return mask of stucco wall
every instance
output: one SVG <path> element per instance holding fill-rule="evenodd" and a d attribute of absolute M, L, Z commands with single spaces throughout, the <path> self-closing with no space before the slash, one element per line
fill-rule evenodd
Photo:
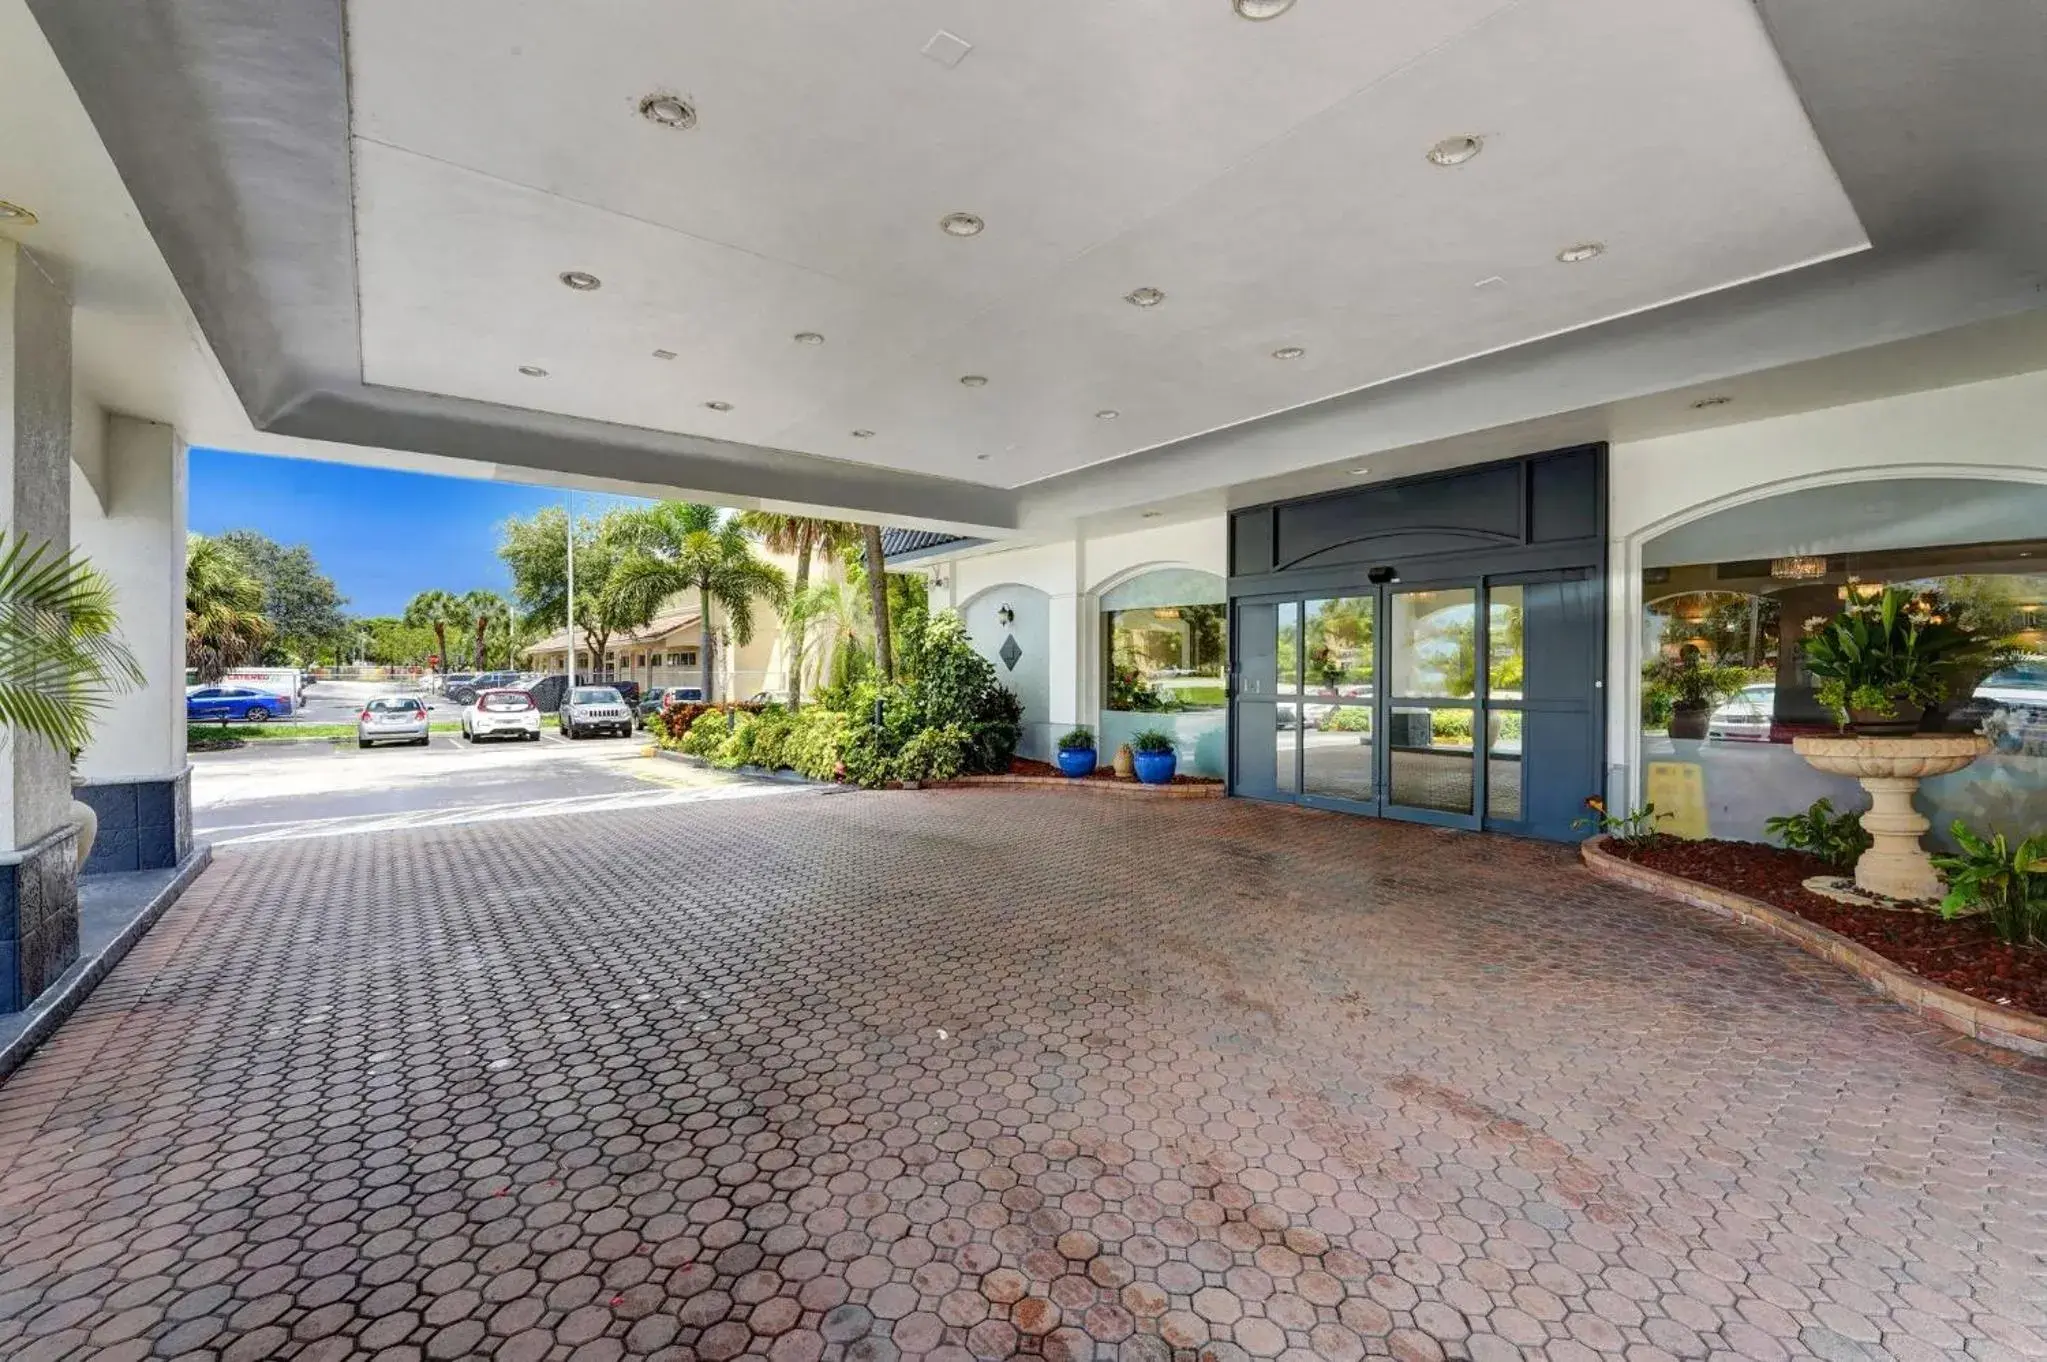
<path fill-rule="evenodd" d="M 1017 695 L 1024 708 L 1024 732 L 1018 750 L 1023 757 L 1050 762 L 1058 734 L 1050 712 L 1049 595 L 1038 589 L 1013 582 L 993 586 L 960 606 L 960 615 L 977 652 L 991 662 L 1000 681 Z M 1014 666 L 1002 655 L 1006 642 L 1015 639 Z M 1014 616 L 1006 626 L 1000 618 L 1005 606 Z"/>
<path fill-rule="evenodd" d="M 1107 713 L 1101 707 L 1101 596 L 1134 578 L 1159 569 L 1190 569 L 1213 575 L 1217 594 L 1227 567 L 1227 520 L 1220 515 L 1108 534 L 1080 534 L 1074 538 L 985 552 L 934 565 L 946 586 L 933 602 L 974 609 L 986 596 L 1043 592 L 1046 608 L 1047 687 L 1043 727 L 1029 736 L 1049 742 L 1077 723 L 1096 728 L 1104 759 L 1139 729 L 1162 727 L 1176 734 L 1183 771 L 1219 776 L 1224 773 L 1226 716 L 1220 710 L 1178 715 Z M 968 628 L 979 637 L 974 618 L 967 617 Z"/>

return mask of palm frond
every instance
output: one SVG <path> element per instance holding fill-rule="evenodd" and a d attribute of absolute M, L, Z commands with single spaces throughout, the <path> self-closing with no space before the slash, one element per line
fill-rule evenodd
<path fill-rule="evenodd" d="M 9 536 L 4 554 L 0 554 L 0 725 L 39 737 L 71 751 L 90 741 L 92 722 L 116 694 L 143 683 L 141 666 L 115 632 L 117 621 L 113 589 L 104 575 L 78 556 Z"/>

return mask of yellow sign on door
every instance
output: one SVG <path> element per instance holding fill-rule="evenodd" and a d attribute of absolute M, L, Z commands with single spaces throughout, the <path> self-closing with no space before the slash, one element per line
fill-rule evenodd
<path fill-rule="evenodd" d="M 1693 840 L 1710 837 L 1709 819 L 1703 786 L 1703 767 L 1696 762 L 1652 762 L 1647 765 L 1646 800 L 1656 809 L 1655 831 Z"/>

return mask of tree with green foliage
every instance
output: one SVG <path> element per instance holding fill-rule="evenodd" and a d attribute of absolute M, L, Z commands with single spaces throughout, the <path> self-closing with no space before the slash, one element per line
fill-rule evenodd
<path fill-rule="evenodd" d="M 472 651 L 473 669 L 480 672 L 488 669 L 487 638 L 494 622 L 511 612 L 511 605 L 499 593 L 485 589 L 475 589 L 461 597 L 461 603 L 473 620 L 473 646 Z"/>
<path fill-rule="evenodd" d="M 334 581 L 320 570 L 309 548 L 303 544 L 284 546 L 255 531 L 238 528 L 219 537 L 239 555 L 263 584 L 263 612 L 272 623 L 274 647 L 280 661 L 311 663 L 321 649 L 336 645 L 347 636 L 348 624 L 344 609 L 347 599 L 340 594 Z"/>
<path fill-rule="evenodd" d="M 714 605 L 723 611 L 728 632 L 737 644 L 750 643 L 754 630 L 754 605 L 760 601 L 779 612 L 789 599 L 789 584 L 781 569 L 755 555 L 751 537 L 734 519 L 722 517 L 716 508 L 701 503 L 665 502 L 612 513 L 620 518 L 616 533 L 623 554 L 616 568 L 616 590 L 625 607 L 650 619 L 664 601 L 685 591 L 695 591 L 699 602 L 701 683 L 705 699 L 712 699 L 712 612 Z"/>
<path fill-rule="evenodd" d="M 576 529 L 573 614 L 574 632 L 581 635 L 592 673 L 600 669 L 611 639 L 647 625 L 662 603 L 623 592 L 617 571 L 628 551 L 627 535 L 635 510 L 621 507 L 593 521 L 579 516 Z M 513 576 L 513 594 L 525 628 L 549 635 L 562 628 L 569 614 L 567 516 L 563 507 L 545 507 L 530 518 L 508 520 L 503 527 L 499 553 Z"/>
<path fill-rule="evenodd" d="M 185 576 L 186 592 L 186 663 L 203 683 L 215 683 L 230 669 L 256 663 L 274 635 L 271 621 L 263 614 L 264 586 L 241 555 L 226 541 L 194 533 L 187 536 Z"/>
<path fill-rule="evenodd" d="M 788 629 L 788 672 L 790 680 L 790 710 L 801 709 L 803 664 L 807 631 L 799 619 L 807 597 L 813 553 L 834 556 L 859 538 L 859 527 L 847 522 L 750 510 L 735 518 L 742 529 L 758 537 L 771 552 L 794 555 L 797 566 L 783 621 Z"/>
<path fill-rule="evenodd" d="M 407 604 L 402 618 L 407 625 L 431 629 L 436 641 L 435 654 L 439 659 L 438 669 L 443 672 L 451 670 L 453 662 L 448 646 L 449 629 L 463 630 L 467 628 L 472 617 L 460 597 L 442 589 L 433 589 L 416 594 Z"/>
<path fill-rule="evenodd" d="M 118 636 L 114 594 L 108 579 L 80 556 L 4 534 L 0 551 L 0 726 L 42 739 L 72 755 L 89 742 L 93 721 L 116 694 L 143 683 L 140 666 Z"/>

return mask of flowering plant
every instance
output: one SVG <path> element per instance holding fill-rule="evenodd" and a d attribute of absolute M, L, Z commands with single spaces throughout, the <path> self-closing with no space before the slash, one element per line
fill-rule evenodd
<path fill-rule="evenodd" d="M 1630 813 L 1618 816 L 1610 814 L 1602 799 L 1594 795 L 1584 801 L 1589 813 L 1573 821 L 1573 829 L 1585 829 L 1609 836 L 1633 846 L 1644 846 L 1654 841 L 1659 834 L 1655 825 L 1660 821 L 1673 818 L 1673 813 L 1658 813 L 1654 804 L 1649 803 Z"/>

